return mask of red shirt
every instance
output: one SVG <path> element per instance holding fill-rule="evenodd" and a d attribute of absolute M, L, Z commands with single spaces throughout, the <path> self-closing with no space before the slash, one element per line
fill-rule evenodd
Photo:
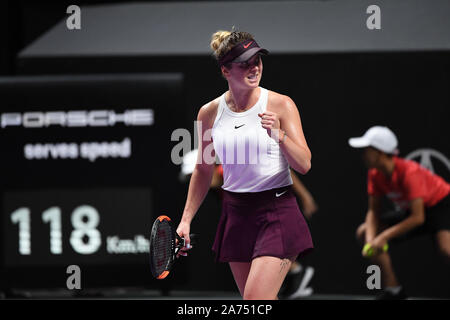
<path fill-rule="evenodd" d="M 408 209 L 411 200 L 418 198 L 422 198 L 426 207 L 433 206 L 450 193 L 450 185 L 444 179 L 421 166 L 416 162 L 410 160 L 406 160 L 398 157 L 394 157 L 394 170 L 390 178 L 386 177 L 382 172 L 376 169 L 370 169 L 368 172 L 368 194 L 378 196 L 386 195 L 391 200 L 402 209 Z"/>

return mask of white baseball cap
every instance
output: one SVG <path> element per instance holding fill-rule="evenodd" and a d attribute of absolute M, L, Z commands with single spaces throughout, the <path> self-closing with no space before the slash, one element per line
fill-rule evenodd
<path fill-rule="evenodd" d="M 372 147 L 381 151 L 388 154 L 392 154 L 397 155 L 398 153 L 398 148 L 397 150 L 398 142 L 396 135 L 388 128 L 383 126 L 373 126 L 367 130 L 365 134 L 361 137 L 356 137 L 350 138 L 348 142 L 351 147 L 358 148 Z"/>

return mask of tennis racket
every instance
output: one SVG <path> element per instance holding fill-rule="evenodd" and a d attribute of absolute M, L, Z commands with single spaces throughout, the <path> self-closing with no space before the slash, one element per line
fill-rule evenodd
<path fill-rule="evenodd" d="M 150 239 L 150 264 L 152 275 L 157 279 L 163 279 L 168 276 L 179 251 L 179 250 L 185 246 L 185 239 L 178 235 L 172 225 L 171 220 L 168 216 L 161 215 L 154 221 L 151 232 Z M 194 244 L 195 234 L 190 234 L 191 244 Z"/>

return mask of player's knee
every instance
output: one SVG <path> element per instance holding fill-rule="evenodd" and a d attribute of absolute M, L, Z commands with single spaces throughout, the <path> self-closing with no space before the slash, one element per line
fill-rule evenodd
<path fill-rule="evenodd" d="M 277 298 L 276 293 L 271 292 L 269 292 L 273 290 L 266 290 L 261 286 L 254 283 L 247 283 L 247 284 L 244 290 L 243 299 L 246 300 L 270 300 L 275 299 Z"/>
<path fill-rule="evenodd" d="M 243 299 L 246 300 L 273 300 L 277 299 L 277 295 L 273 296 L 267 293 L 260 292 L 259 290 L 245 290 L 244 292 Z"/>
<path fill-rule="evenodd" d="M 258 298 L 256 294 L 250 290 L 245 290 L 247 291 L 244 291 L 243 299 L 246 300 L 258 300 Z"/>

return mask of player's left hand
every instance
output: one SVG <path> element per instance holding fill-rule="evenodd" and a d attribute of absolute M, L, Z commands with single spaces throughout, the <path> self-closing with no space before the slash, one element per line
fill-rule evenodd
<path fill-rule="evenodd" d="M 261 124 L 263 128 L 267 130 L 268 135 L 277 142 L 279 141 L 280 126 L 280 122 L 279 115 L 273 112 L 267 111 L 263 113 L 259 113 L 258 115 L 261 119 Z"/>

